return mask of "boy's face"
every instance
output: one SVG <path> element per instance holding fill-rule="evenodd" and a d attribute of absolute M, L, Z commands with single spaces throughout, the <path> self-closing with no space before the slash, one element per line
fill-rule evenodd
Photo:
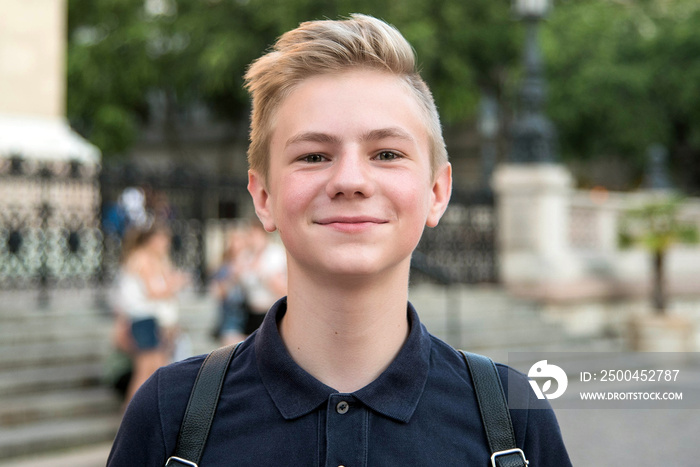
<path fill-rule="evenodd" d="M 449 163 L 438 169 L 434 176 L 431 171 L 428 137 L 419 104 L 407 86 L 394 76 L 370 70 L 355 70 L 337 74 L 314 76 L 302 82 L 281 104 L 276 113 L 270 145 L 270 161 L 267 182 L 252 171 L 249 176 L 249 186 L 258 214 L 267 230 L 278 229 L 289 255 L 290 271 L 295 267 L 326 276 L 361 276 L 385 273 L 396 267 L 408 267 L 410 256 L 420 238 L 425 225 L 435 226 L 448 204 L 451 187 L 451 175 Z"/>

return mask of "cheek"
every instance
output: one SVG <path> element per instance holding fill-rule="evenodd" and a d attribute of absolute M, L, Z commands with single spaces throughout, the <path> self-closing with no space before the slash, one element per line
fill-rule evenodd
<path fill-rule="evenodd" d="M 425 183 L 421 180 L 414 179 L 402 180 L 401 183 L 395 184 L 388 192 L 392 198 L 394 205 L 399 206 L 404 216 L 412 219 L 416 222 L 420 219 L 422 225 L 427 218 L 430 199 L 430 192 Z"/>
<path fill-rule="evenodd" d="M 281 230 L 293 228 L 292 224 L 304 221 L 304 213 L 314 197 L 309 188 L 310 184 L 300 180 L 295 177 L 290 176 L 281 178 L 275 193 L 275 200 L 273 204 L 273 213 L 277 227 Z"/>

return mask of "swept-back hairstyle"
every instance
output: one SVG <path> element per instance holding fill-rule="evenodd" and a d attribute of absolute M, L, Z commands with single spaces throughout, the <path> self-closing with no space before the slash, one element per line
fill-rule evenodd
<path fill-rule="evenodd" d="M 269 146 L 274 124 L 274 115 L 284 98 L 288 96 L 302 80 L 317 75 L 337 73 L 353 69 L 370 69 L 392 74 L 404 81 L 416 97 L 422 109 L 430 144 L 431 168 L 433 173 L 448 160 L 438 113 L 431 92 L 416 70 L 414 50 L 397 29 L 382 21 L 366 15 L 355 14 L 346 20 L 326 20 L 306 22 L 281 36 L 270 51 L 253 62 L 245 75 L 246 87 L 252 97 L 252 108 L 248 162 L 250 168 L 266 179 L 269 168 Z"/>

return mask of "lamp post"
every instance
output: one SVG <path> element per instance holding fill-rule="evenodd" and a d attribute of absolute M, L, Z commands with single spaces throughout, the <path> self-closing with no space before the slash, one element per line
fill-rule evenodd
<path fill-rule="evenodd" d="M 493 174 L 496 163 L 497 155 L 497 150 L 496 139 L 499 128 L 499 111 L 497 99 L 491 94 L 486 93 L 481 96 L 478 128 L 482 139 L 481 146 L 481 164 L 482 168 L 481 183 L 483 188 L 490 190 L 489 184 Z"/>
<path fill-rule="evenodd" d="M 554 127 L 544 114 L 542 110 L 546 95 L 545 83 L 542 68 L 541 53 L 538 42 L 538 28 L 540 20 L 544 18 L 550 9 L 550 0 L 514 0 L 513 8 L 516 15 L 526 23 L 526 35 L 524 55 L 525 69 L 525 77 L 520 90 L 520 103 L 519 116 L 515 119 L 512 129 L 512 143 L 510 161 L 514 163 L 551 163 L 555 161 L 555 141 L 556 137 Z"/>
<path fill-rule="evenodd" d="M 525 48 L 525 74 L 520 93 L 519 111 L 511 129 L 511 147 L 508 163 L 497 166 L 492 182 L 497 202 L 498 219 L 499 271 L 501 280 L 506 286 L 547 297 L 552 292 L 560 290 L 558 284 L 568 283 L 574 284 L 584 276 L 585 271 L 578 257 L 572 251 L 569 234 L 570 226 L 571 198 L 574 184 L 573 177 L 564 165 L 557 162 L 555 147 L 555 132 L 552 124 L 544 115 L 545 86 L 537 38 L 538 24 L 548 11 L 551 0 L 514 0 L 513 10 L 523 21 L 527 28 Z"/>
<path fill-rule="evenodd" d="M 667 166 L 668 156 L 668 150 L 663 146 L 659 144 L 652 144 L 647 151 L 647 159 L 648 163 L 644 183 L 645 188 L 653 190 L 669 190 L 673 188 L 669 178 Z"/>

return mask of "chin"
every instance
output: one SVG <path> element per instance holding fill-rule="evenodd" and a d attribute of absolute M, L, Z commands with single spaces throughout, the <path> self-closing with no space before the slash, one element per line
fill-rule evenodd
<path fill-rule="evenodd" d="M 342 277 L 348 280 L 360 280 L 364 279 L 373 280 L 378 277 L 388 277 L 393 272 L 399 272 L 402 268 L 404 261 L 398 261 L 389 262 L 370 259 L 364 259 L 357 255 L 351 258 L 344 258 L 330 257 L 320 266 L 316 270 L 328 277 Z"/>

